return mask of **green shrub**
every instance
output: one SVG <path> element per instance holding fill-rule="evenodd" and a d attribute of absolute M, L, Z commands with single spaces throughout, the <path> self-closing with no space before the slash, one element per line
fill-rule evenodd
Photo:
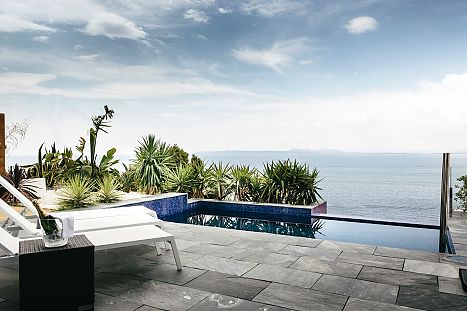
<path fill-rule="evenodd" d="M 131 166 L 129 167 L 124 164 L 123 165 L 125 169 L 125 170 L 119 177 L 119 189 L 124 192 L 128 193 L 132 191 L 137 191 L 137 185 L 135 179 L 135 172 L 133 168 Z"/>
<path fill-rule="evenodd" d="M 467 211 L 467 175 L 465 175 L 460 177 L 456 180 L 462 182 L 460 185 L 456 184 L 454 188 L 459 189 L 456 193 L 455 196 L 456 196 L 454 200 L 459 203 L 459 207 L 463 209 L 465 211 Z"/>
<path fill-rule="evenodd" d="M 173 161 L 169 151 L 169 148 L 167 144 L 156 139 L 154 135 L 147 135 L 135 150 L 136 159 L 134 161 L 135 175 L 140 191 L 144 192 L 147 194 L 154 194 L 162 191 L 168 172 L 173 166 Z"/>
<path fill-rule="evenodd" d="M 183 192 L 188 193 L 189 196 L 192 197 L 193 190 L 196 188 L 196 177 L 194 169 L 191 165 L 183 164 L 179 164 L 175 169 L 168 172 L 166 184 L 166 190 L 172 192 Z"/>
<path fill-rule="evenodd" d="M 264 180 L 264 202 L 275 203 L 302 205 L 309 205 L 317 202 L 321 197 L 317 191 L 322 189 L 317 186 L 319 181 L 317 168 L 310 170 L 307 164 L 301 164 L 296 161 L 284 160 L 286 161 L 278 161 L 264 164 L 263 176 Z"/>
<path fill-rule="evenodd" d="M 69 209 L 86 207 L 92 205 L 94 201 L 94 195 L 92 192 L 93 186 L 92 182 L 89 178 L 83 177 L 79 175 L 74 175 L 67 180 L 64 184 L 59 195 L 58 203 L 61 209 Z"/>
<path fill-rule="evenodd" d="M 109 175 L 107 175 L 98 184 L 99 189 L 96 194 L 97 201 L 101 203 L 110 203 L 119 201 L 122 197 L 122 195 L 120 191 L 118 191 L 118 184 L 116 181 L 116 179 Z"/>

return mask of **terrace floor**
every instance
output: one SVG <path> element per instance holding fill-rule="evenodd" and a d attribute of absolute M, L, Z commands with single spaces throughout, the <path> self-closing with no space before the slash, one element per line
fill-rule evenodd
<path fill-rule="evenodd" d="M 458 275 L 458 268 L 464 258 L 415 251 L 277 235 L 171 223 L 166 223 L 165 229 L 175 235 L 184 268 L 181 272 L 176 270 L 171 252 L 165 252 L 160 256 L 155 255 L 154 247 L 144 245 L 99 252 L 95 254 L 96 268 L 95 283 L 96 297 L 95 310 L 149 311 L 153 310 L 216 310 L 220 309 L 241 310 L 335 310 L 354 311 L 377 310 L 467 310 L 467 293 L 463 292 Z M 18 310 L 18 271 L 17 262 L 0 262 L 0 310 Z"/>
<path fill-rule="evenodd" d="M 454 245 L 455 250 L 457 255 L 466 256 L 467 258 L 467 213 L 460 211 L 453 211 L 452 218 L 448 218 L 448 223 L 449 229 Z"/>

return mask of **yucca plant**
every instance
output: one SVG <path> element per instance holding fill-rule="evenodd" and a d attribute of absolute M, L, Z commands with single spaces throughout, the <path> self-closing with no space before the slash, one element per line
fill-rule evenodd
<path fill-rule="evenodd" d="M 234 188 L 234 200 L 242 201 L 246 201 L 248 199 L 249 191 L 249 185 L 251 184 L 251 180 L 254 174 L 254 170 L 251 170 L 249 166 L 242 165 L 232 166 L 231 172 L 231 176 Z"/>
<path fill-rule="evenodd" d="M 265 163 L 263 173 L 265 185 L 265 201 L 272 203 L 277 203 L 301 205 L 309 205 L 317 202 L 320 197 L 318 190 L 322 190 L 317 185 L 320 180 L 318 178 L 318 172 L 316 168 L 310 170 L 307 164 L 301 164 L 296 161 L 285 160 L 276 162 Z"/>
<path fill-rule="evenodd" d="M 25 170 L 21 168 L 17 163 L 15 166 L 9 168 L 8 172 L 3 176 L 7 181 L 11 184 L 20 192 L 24 195 L 31 200 L 33 199 L 37 199 L 37 196 L 35 194 L 35 190 L 36 186 L 31 185 L 27 183 L 26 174 Z M 0 198 L 6 202 L 10 202 L 17 205 L 17 198 L 4 188 L 0 185 Z"/>
<path fill-rule="evenodd" d="M 231 192 L 231 187 L 232 183 L 230 174 L 231 172 L 231 167 L 229 164 L 225 165 L 221 162 L 216 163 L 218 164 L 214 163 L 209 167 L 208 171 L 209 181 L 211 193 L 212 198 L 219 200 L 225 199 Z"/>
<path fill-rule="evenodd" d="M 137 190 L 137 186 L 135 180 L 135 170 L 130 166 L 129 168 L 127 165 L 123 164 L 125 170 L 124 171 L 119 177 L 119 182 L 120 190 L 121 190 L 128 193 L 131 191 L 135 191 Z"/>
<path fill-rule="evenodd" d="M 183 192 L 188 193 L 189 196 L 192 197 L 193 189 L 195 189 L 196 185 L 195 172 L 192 166 L 188 164 L 179 164 L 174 170 L 170 170 L 167 175 L 166 188 L 167 191 L 178 192 Z"/>
<path fill-rule="evenodd" d="M 255 170 L 250 179 L 250 181 L 248 185 L 248 201 L 259 202 L 264 202 L 265 200 L 265 186 L 264 179 L 262 173 L 257 170 Z"/>
<path fill-rule="evenodd" d="M 92 205 L 94 201 L 94 195 L 92 191 L 93 187 L 92 181 L 89 178 L 78 175 L 74 175 L 67 180 L 64 184 L 59 195 L 58 203 L 61 209 L 69 209 L 86 207 Z"/>
<path fill-rule="evenodd" d="M 98 190 L 96 194 L 96 198 L 98 202 L 103 203 L 110 203 L 119 201 L 122 197 L 122 193 L 118 190 L 118 183 L 114 177 L 110 175 L 106 175 L 98 184 Z"/>
<path fill-rule="evenodd" d="M 139 189 L 147 194 L 154 194 L 162 191 L 168 172 L 173 166 L 172 158 L 167 144 L 156 139 L 154 135 L 147 135 L 135 150 L 136 159 L 133 160 L 135 171 L 135 177 L 139 187 Z"/>
<path fill-rule="evenodd" d="M 190 162 L 191 166 L 193 170 L 194 182 L 194 187 L 192 197 L 197 198 L 204 198 L 208 190 L 209 184 L 209 170 L 206 166 L 205 162 L 201 159 L 194 155 L 193 155 Z"/>

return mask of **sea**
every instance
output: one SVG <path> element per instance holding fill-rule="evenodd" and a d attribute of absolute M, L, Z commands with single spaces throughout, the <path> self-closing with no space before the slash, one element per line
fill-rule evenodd
<path fill-rule="evenodd" d="M 288 151 L 229 151 L 201 152 L 195 154 L 209 162 L 221 162 L 225 164 L 242 164 L 261 169 L 264 163 L 275 160 L 294 159 L 308 164 L 311 168 L 316 167 L 319 172 L 320 181 L 318 185 L 321 189 L 318 193 L 327 201 L 328 213 L 349 216 L 427 224 L 439 224 L 442 154 L 382 153 L 355 153 L 335 151 L 321 151 L 292 150 Z M 467 154 L 451 154 L 452 184 L 454 194 L 457 177 L 467 174 Z M 8 165 L 18 163 L 23 165 L 35 162 L 35 156 L 17 156 L 12 155 L 6 159 Z M 119 155 L 121 162 L 128 163 L 132 155 Z"/>

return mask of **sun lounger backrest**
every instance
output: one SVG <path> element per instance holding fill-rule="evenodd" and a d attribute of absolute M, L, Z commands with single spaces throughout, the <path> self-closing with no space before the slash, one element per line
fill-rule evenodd
<path fill-rule="evenodd" d="M 36 227 L 36 225 L 32 223 L 27 219 L 2 200 L 0 198 L 0 212 L 4 213 L 8 217 L 17 225 L 21 227 L 24 231 L 25 230 L 28 235 L 36 235 L 40 232 L 39 231 Z"/>
<path fill-rule="evenodd" d="M 18 253 L 19 245 L 19 239 L 11 235 L 4 229 L 0 227 L 0 247 L 4 249 L 12 254 L 16 254 Z"/>
<path fill-rule="evenodd" d="M 37 216 L 37 212 L 34 206 L 30 200 L 20 192 L 4 178 L 5 177 L 0 176 L 0 185 L 1 185 L 15 197 L 26 207 L 32 212 Z"/>

